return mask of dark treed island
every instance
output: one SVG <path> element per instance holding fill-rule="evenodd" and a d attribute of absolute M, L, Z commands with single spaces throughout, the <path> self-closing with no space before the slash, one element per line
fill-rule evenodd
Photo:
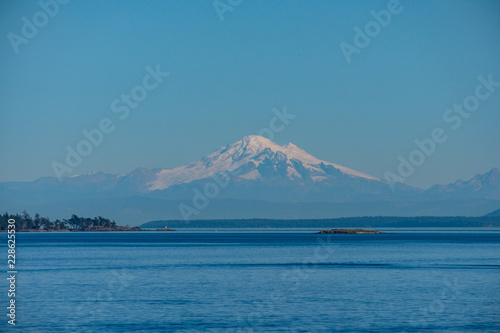
<path fill-rule="evenodd" d="M 316 234 L 382 234 L 383 232 L 378 231 L 374 230 L 358 229 L 333 229 L 329 230 L 322 230 Z"/>
<path fill-rule="evenodd" d="M 88 218 L 80 217 L 74 214 L 68 219 L 51 221 L 48 217 L 42 217 L 37 213 L 33 218 L 25 211 L 21 214 L 11 215 L 7 213 L 0 215 L 0 231 L 6 231 L 8 227 L 8 220 L 13 218 L 16 222 L 16 232 L 57 231 L 131 231 L 142 231 L 139 227 L 118 226 L 115 221 L 100 216 L 92 218 Z"/>

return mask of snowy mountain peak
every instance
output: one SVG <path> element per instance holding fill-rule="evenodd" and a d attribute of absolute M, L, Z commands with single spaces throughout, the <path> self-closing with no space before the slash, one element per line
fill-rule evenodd
<path fill-rule="evenodd" d="M 243 147 L 245 147 L 259 151 L 268 148 L 272 151 L 276 152 L 280 151 L 286 154 L 289 154 L 294 152 L 299 154 L 308 155 L 309 157 L 313 157 L 292 143 L 289 143 L 283 146 L 277 144 L 267 138 L 261 136 L 255 135 L 250 135 L 245 137 L 240 141 L 234 144 L 236 145 L 240 145 Z"/>
<path fill-rule="evenodd" d="M 244 152 L 252 152 L 256 154 L 260 153 L 266 149 L 268 149 L 274 153 L 280 152 L 287 156 L 290 159 L 296 159 L 309 164 L 319 164 L 324 161 L 322 161 L 309 154 L 295 145 L 291 143 L 283 146 L 279 145 L 268 139 L 264 137 L 255 135 L 251 135 L 243 138 L 243 140 L 239 141 L 229 147 L 240 147 L 239 151 L 243 153 Z"/>
<path fill-rule="evenodd" d="M 275 143 L 268 139 L 264 137 L 256 135 L 248 135 L 250 136 L 245 136 L 241 141 L 237 141 L 243 143 L 246 145 L 251 146 L 255 146 L 270 147 L 276 145 Z"/>
<path fill-rule="evenodd" d="M 160 170 L 156 175 L 155 179 L 148 183 L 148 191 L 162 190 L 174 185 L 186 184 L 191 182 L 210 178 L 216 174 L 238 171 L 234 181 L 254 181 L 271 183 L 275 182 L 304 184 L 314 182 L 320 182 L 327 179 L 337 179 L 341 176 L 351 178 L 359 178 L 372 181 L 381 182 L 378 178 L 338 165 L 318 159 L 292 143 L 282 146 L 264 137 L 255 135 L 250 135 L 234 143 L 221 148 L 208 156 L 184 166 L 168 170 Z"/>

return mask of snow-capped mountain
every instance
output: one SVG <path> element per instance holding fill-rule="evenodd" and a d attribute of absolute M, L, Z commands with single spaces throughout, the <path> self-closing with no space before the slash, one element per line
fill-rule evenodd
<path fill-rule="evenodd" d="M 223 147 L 203 158 L 183 166 L 172 169 L 158 170 L 151 181 L 146 184 L 146 191 L 156 197 L 165 199 L 188 198 L 193 196 L 193 188 L 202 188 L 209 183 L 227 183 L 217 197 L 222 199 L 266 200 L 275 202 L 324 201 L 338 202 L 347 200 L 368 201 L 392 196 L 389 186 L 383 181 L 372 176 L 343 166 L 320 160 L 291 143 L 281 146 L 263 137 L 252 135 L 230 145 Z"/>
<path fill-rule="evenodd" d="M 284 181 L 299 184 L 318 183 L 333 177 L 344 177 L 353 179 L 358 178 L 383 183 L 380 179 L 342 166 L 320 160 L 291 143 L 281 146 L 262 136 L 250 135 L 237 142 L 219 149 L 213 153 L 199 160 L 177 168 L 159 171 L 154 180 L 148 183 L 148 191 L 163 190 L 171 186 L 190 183 L 201 179 L 210 178 L 214 175 L 221 174 L 225 176 L 231 175 L 233 180 L 270 181 Z"/>

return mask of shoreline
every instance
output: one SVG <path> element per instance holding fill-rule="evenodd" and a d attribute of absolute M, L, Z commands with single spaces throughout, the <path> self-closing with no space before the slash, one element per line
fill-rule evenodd
<path fill-rule="evenodd" d="M 373 232 L 370 230 L 362 229 L 367 232 L 328 232 L 332 229 L 324 229 L 313 227 L 221 227 L 206 227 L 180 228 L 169 230 L 148 229 L 134 228 L 106 230 L 20 230 L 16 230 L 16 233 L 69 233 L 110 232 L 174 232 L 204 232 L 208 233 L 217 232 L 228 232 L 232 231 L 249 232 L 289 232 L 287 231 L 305 232 L 315 234 L 388 234 L 387 230 L 398 230 L 402 232 L 407 231 L 427 231 L 432 230 L 438 232 L 448 232 L 465 231 L 472 229 L 479 231 L 500 231 L 500 227 L 493 226 L 475 227 L 464 227 L 460 226 L 452 227 L 448 226 L 444 227 L 381 227 L 382 231 Z M 358 230 L 351 228 L 336 228 L 335 230 Z M 0 233 L 7 233 L 7 230 L 0 230 Z"/>

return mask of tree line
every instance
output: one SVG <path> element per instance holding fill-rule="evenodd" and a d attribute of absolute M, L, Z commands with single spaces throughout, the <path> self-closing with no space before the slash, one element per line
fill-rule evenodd
<path fill-rule="evenodd" d="M 17 214 L 13 215 L 6 212 L 2 215 L 0 215 L 0 231 L 8 229 L 8 219 L 14 219 L 15 221 L 16 231 L 33 230 L 62 231 L 87 231 L 108 228 L 117 228 L 116 222 L 100 216 L 91 218 L 80 217 L 73 213 L 71 217 L 72 218 L 52 221 L 47 217 L 41 217 L 37 212 L 33 218 L 25 211 L 21 214 Z"/>

